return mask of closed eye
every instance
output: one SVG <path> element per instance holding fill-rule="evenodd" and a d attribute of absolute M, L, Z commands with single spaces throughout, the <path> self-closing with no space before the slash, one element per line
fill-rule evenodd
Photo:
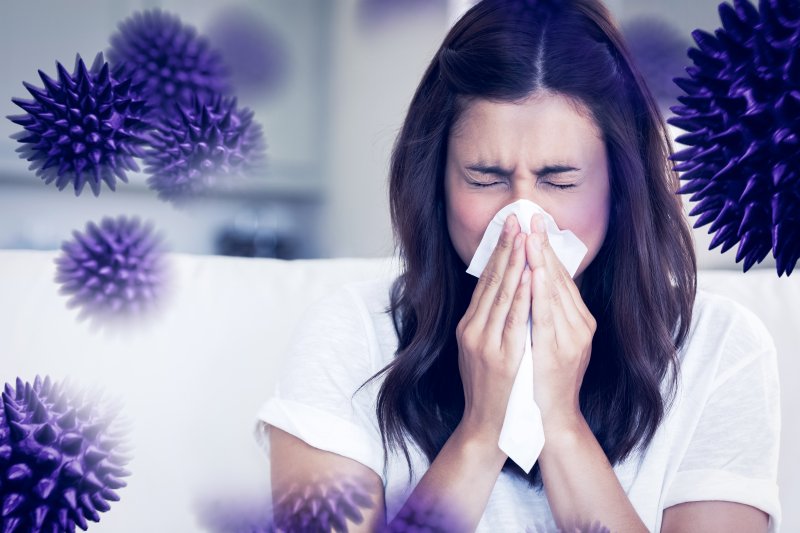
<path fill-rule="evenodd" d="M 483 188 L 484 187 L 491 187 L 495 185 L 501 185 L 505 183 L 503 182 L 482 183 L 478 182 L 470 181 L 469 183 L 470 185 Z M 560 189 L 567 189 L 575 187 L 575 184 L 558 184 L 547 182 L 542 182 L 542 184 Z"/>

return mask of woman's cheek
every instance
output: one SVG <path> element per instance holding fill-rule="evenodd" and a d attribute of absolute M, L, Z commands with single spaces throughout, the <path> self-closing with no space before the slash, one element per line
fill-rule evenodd
<path fill-rule="evenodd" d="M 485 203 L 465 201 L 455 201 L 452 206 L 453 219 L 451 223 L 451 236 L 464 261 L 468 264 L 476 251 L 485 231 L 494 215 L 493 206 L 486 207 Z"/>

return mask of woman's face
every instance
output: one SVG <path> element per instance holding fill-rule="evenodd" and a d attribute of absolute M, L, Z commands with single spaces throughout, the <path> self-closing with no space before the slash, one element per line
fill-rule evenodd
<path fill-rule="evenodd" d="M 540 92 L 521 104 L 497 103 L 479 99 L 470 102 L 449 136 L 445 178 L 446 213 L 449 234 L 455 248 L 465 265 L 469 264 L 490 221 L 501 208 L 519 199 L 530 199 L 552 215 L 559 229 L 569 229 L 589 248 L 574 277 L 579 287 L 581 275 L 597 254 L 605 238 L 609 216 L 610 196 L 607 156 L 601 133 L 592 120 L 577 111 L 569 99 L 557 94 Z"/>

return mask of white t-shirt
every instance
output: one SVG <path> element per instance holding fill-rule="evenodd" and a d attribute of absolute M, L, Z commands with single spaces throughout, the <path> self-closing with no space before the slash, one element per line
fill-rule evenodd
<path fill-rule="evenodd" d="M 635 452 L 613 468 L 630 501 L 650 531 L 660 532 L 663 509 L 687 501 L 722 500 L 748 504 L 769 513 L 769 533 L 778 531 L 781 513 L 777 483 L 780 424 L 779 386 L 775 345 L 768 331 L 754 313 L 728 298 L 698 289 L 689 338 L 680 353 L 682 376 L 675 401 L 643 455 Z M 384 465 L 380 433 L 375 410 L 376 397 L 385 374 L 350 398 L 354 391 L 368 378 L 392 360 L 398 343 L 388 309 L 391 278 L 349 283 L 321 299 L 308 309 L 296 329 L 273 396 L 260 407 L 258 419 L 300 438 L 311 446 L 352 458 L 376 472 L 383 480 L 387 520 L 392 521 L 429 465 L 422 451 L 412 442 L 408 443 L 415 475 L 409 485 L 407 465 L 401 451 L 390 452 L 388 464 Z M 476 531 L 548 532 L 556 529 L 545 493 L 529 488 L 526 481 L 501 471 Z M 269 440 L 263 432 L 259 440 L 268 453 Z M 268 432 L 268 425 L 259 422 L 257 426 Z"/>

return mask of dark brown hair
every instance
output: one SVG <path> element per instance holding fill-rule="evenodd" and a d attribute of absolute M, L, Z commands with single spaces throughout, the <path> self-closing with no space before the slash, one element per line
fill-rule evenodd
<path fill-rule="evenodd" d="M 445 216 L 444 175 L 449 133 L 471 98 L 517 103 L 538 90 L 562 94 L 587 109 L 602 133 L 608 155 L 611 198 L 608 231 L 597 256 L 582 274 L 581 296 L 597 322 L 591 357 L 580 392 L 580 408 L 612 466 L 625 458 L 637 447 L 646 448 L 663 418 L 678 385 L 679 363 L 677 353 L 688 334 L 696 289 L 696 264 L 691 233 L 676 191 L 680 182 L 667 161 L 672 149 L 661 113 L 637 70 L 614 22 L 599 0 L 484 0 L 473 7 L 453 26 L 422 77 L 393 148 L 390 171 L 391 216 L 402 269 L 391 290 L 390 312 L 400 341 L 393 361 L 369 380 L 386 373 L 378 397 L 376 412 L 382 433 L 384 458 L 388 458 L 388 446 L 400 446 L 412 470 L 406 440 L 408 436 L 432 462 L 460 421 L 464 411 L 464 395 L 459 370 L 455 327 L 468 307 L 477 279 L 468 275 L 450 240 Z M 503 469 L 528 480 L 532 487 L 542 487 L 538 462 L 528 475 L 509 459 Z M 666 376 L 668 386 L 663 397 L 661 387 Z"/>

